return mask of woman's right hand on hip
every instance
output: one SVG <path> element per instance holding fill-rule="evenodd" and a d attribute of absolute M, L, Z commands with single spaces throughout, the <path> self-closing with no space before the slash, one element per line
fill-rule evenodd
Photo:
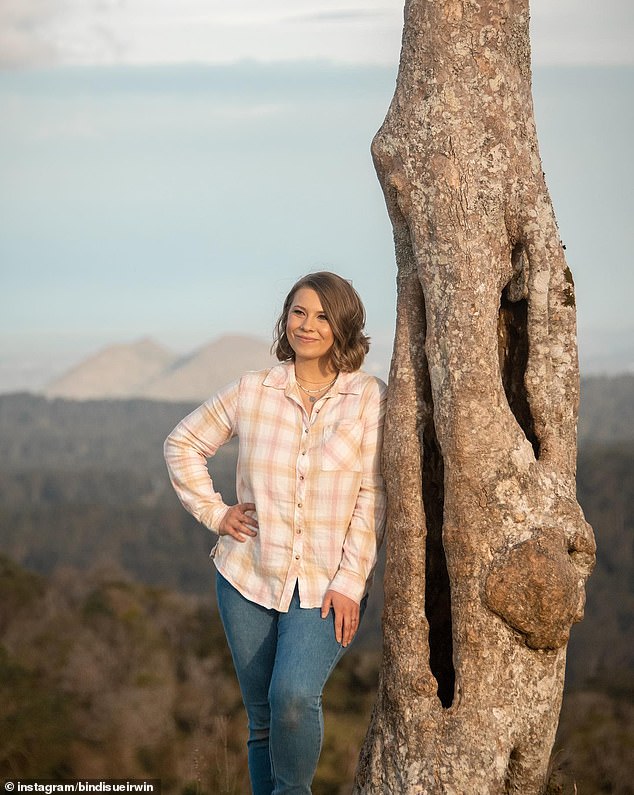
<path fill-rule="evenodd" d="M 254 503 L 240 503 L 229 508 L 220 523 L 218 530 L 220 536 L 229 535 L 240 542 L 246 541 L 248 537 L 253 537 L 257 536 L 257 532 L 253 528 L 259 528 L 257 520 L 252 516 L 248 516 L 247 512 L 255 513 L 256 507 Z"/>

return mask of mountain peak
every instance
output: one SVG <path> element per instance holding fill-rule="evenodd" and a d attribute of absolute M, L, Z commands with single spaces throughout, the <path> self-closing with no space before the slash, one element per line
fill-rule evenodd
<path fill-rule="evenodd" d="M 150 338 L 142 338 L 129 343 L 119 343 L 108 346 L 91 355 L 46 386 L 42 392 L 47 396 L 82 400 L 93 399 L 116 399 L 136 397 L 172 401 L 201 401 L 248 370 L 263 368 L 273 363 L 267 343 L 257 338 L 234 334 L 229 334 L 213 340 L 187 355 L 179 356 Z"/>
<path fill-rule="evenodd" d="M 147 383 L 142 396 L 153 399 L 184 401 L 199 401 L 204 400 L 224 386 L 239 378 L 245 371 L 262 369 L 275 363 L 270 354 L 268 343 L 258 338 L 236 334 L 221 336 L 197 349 L 192 353 L 177 360 L 171 366 Z"/>

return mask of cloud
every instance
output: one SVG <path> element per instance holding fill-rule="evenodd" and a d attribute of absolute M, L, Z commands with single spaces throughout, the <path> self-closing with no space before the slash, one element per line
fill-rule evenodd
<path fill-rule="evenodd" d="M 332 23 L 347 23 L 364 22 L 369 19 L 375 19 L 381 17 L 390 17 L 393 15 L 387 11 L 364 9 L 341 9 L 343 10 L 325 11 L 290 15 L 284 19 L 291 22 L 310 23 L 314 22 L 319 23 L 323 22 Z"/>
<path fill-rule="evenodd" d="M 338 62 L 395 64 L 398 59 L 404 0 L 342 0 L 271 0 L 264 5 L 261 0 L 89 0 L 0 0 L 0 68 L 65 64 L 90 64 L 229 63 L 248 58 L 264 61 L 287 61 L 293 59 L 328 59 Z M 533 64 L 634 64 L 634 1 L 624 0 L 531 0 Z"/>
<path fill-rule="evenodd" d="M 56 47 L 49 34 L 50 25 L 64 12 L 66 3 L 62 0 L 5 0 L 0 5 L 0 67 L 16 67 L 46 64 L 58 60 L 61 54 Z"/>
<path fill-rule="evenodd" d="M 117 20 L 116 12 L 125 8 L 127 0 L 0 0 L 0 68 L 36 67 L 72 63 L 97 63 L 122 61 L 125 54 L 116 27 Z"/>
<path fill-rule="evenodd" d="M 541 65 L 581 65 L 585 64 L 600 65 L 634 64 L 634 5 L 631 0 L 602 0 L 601 4 L 593 0 L 534 0 L 531 3 L 531 33 L 534 63 Z"/>

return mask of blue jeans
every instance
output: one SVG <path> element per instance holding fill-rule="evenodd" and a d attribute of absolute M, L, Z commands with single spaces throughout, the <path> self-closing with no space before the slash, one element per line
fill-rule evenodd
<path fill-rule="evenodd" d="M 321 608 L 300 608 L 298 589 L 296 585 L 288 613 L 265 608 L 244 597 L 217 571 L 216 587 L 219 610 L 233 659 L 247 714 L 249 727 L 248 750 L 249 770 L 253 795 L 310 795 L 312 782 L 320 754 L 323 736 L 322 691 L 329 676 L 346 649 L 335 640 L 333 610 L 326 619 L 321 619 Z M 361 602 L 361 616 L 365 608 L 367 597 Z"/>

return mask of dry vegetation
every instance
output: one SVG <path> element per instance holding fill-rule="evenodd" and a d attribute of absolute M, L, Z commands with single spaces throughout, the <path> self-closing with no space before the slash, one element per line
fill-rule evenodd
<path fill-rule="evenodd" d="M 81 404 L 10 396 L 0 399 L 0 549 L 8 556 L 0 559 L 0 775 L 61 778 L 110 776 L 161 777 L 167 792 L 194 795 L 244 795 L 248 792 L 245 749 L 246 724 L 232 667 L 213 602 L 207 553 L 212 541 L 176 503 L 166 481 L 160 451 L 162 438 L 188 407 L 138 402 Z M 569 651 L 569 673 L 556 748 L 551 795 L 634 794 L 634 649 L 631 643 L 634 613 L 634 447 L 626 418 L 634 383 L 632 378 L 590 386 L 597 400 L 605 393 L 613 404 L 604 416 L 595 404 L 588 408 L 579 465 L 579 499 L 598 536 L 598 567 L 589 582 L 586 620 L 574 628 Z M 314 794 L 347 794 L 372 704 L 378 666 L 379 599 L 367 611 L 363 636 L 334 674 L 325 694 L 326 738 Z M 222 488 L 229 489 L 234 460 L 230 455 L 216 466 Z"/>
<path fill-rule="evenodd" d="M 0 561 L 0 714 L 0 777 L 94 778 L 113 777 L 160 777 L 167 792 L 187 792 L 214 795 L 244 795 L 248 790 L 245 753 L 246 723 L 235 678 L 217 613 L 202 599 L 129 582 L 113 571 L 97 570 L 83 573 L 61 568 L 51 579 L 29 573 L 2 557 Z M 377 654 L 352 652 L 333 678 L 327 692 L 327 734 L 315 793 L 339 793 L 351 779 L 370 705 L 377 669 Z"/>
<path fill-rule="evenodd" d="M 29 573 L 2 557 L 0 565 L 0 777 L 94 778 L 112 776 L 161 778 L 167 793 L 199 795 L 244 795 L 248 790 L 245 747 L 246 727 L 238 689 L 217 614 L 203 599 L 129 582 L 120 573 L 103 569 L 83 573 L 63 568 L 50 578 Z M 569 692 L 565 699 L 554 761 L 555 774 L 550 793 L 625 794 L 633 792 L 630 774 L 634 760 L 633 678 L 627 677 Z M 314 788 L 315 795 L 341 795 L 350 791 L 357 756 L 370 713 L 379 662 L 377 651 L 351 650 L 334 674 L 325 693 L 326 731 L 323 754 Z"/>

